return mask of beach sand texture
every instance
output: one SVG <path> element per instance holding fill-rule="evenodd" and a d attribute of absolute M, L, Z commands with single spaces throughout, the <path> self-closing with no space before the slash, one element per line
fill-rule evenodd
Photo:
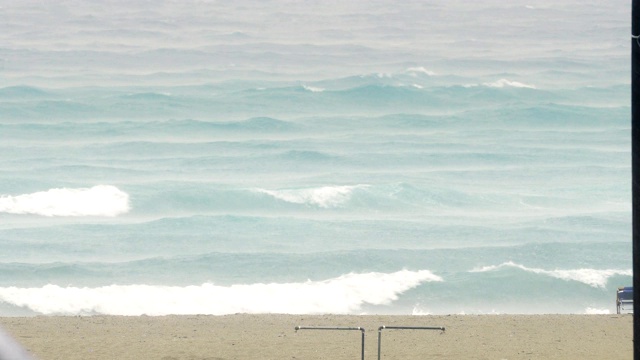
<path fill-rule="evenodd" d="M 0 318 L 0 325 L 38 359 L 163 359 L 216 359 L 361 359 L 361 331 L 295 330 L 295 326 L 361 327 L 365 329 L 365 359 L 378 359 L 378 326 L 444 326 L 445 332 L 433 330 L 400 330 L 386 329 L 382 331 L 381 359 L 629 359 L 633 357 L 633 315 L 479 315 L 413 316 L 287 315 L 260 315 L 239 314 L 223 316 L 193 316 L 133 317 L 113 316 Z"/>

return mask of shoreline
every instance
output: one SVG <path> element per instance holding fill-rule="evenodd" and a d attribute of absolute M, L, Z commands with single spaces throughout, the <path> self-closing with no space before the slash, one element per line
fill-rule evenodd
<path fill-rule="evenodd" d="M 378 345 L 378 330 L 379 326 L 444 327 L 446 331 L 384 330 L 381 345 L 382 358 L 388 360 L 418 358 L 443 359 L 625 359 L 633 357 L 633 316 L 629 314 L 583 315 L 426 315 L 417 316 L 397 315 L 290 315 L 268 314 L 236 314 L 221 316 L 199 315 L 137 316 L 64 316 L 0 317 L 0 327 L 26 348 L 37 359 L 164 359 L 359 359 L 361 355 L 361 331 L 331 331 L 295 330 L 295 326 L 316 327 L 362 327 L 365 331 L 365 359 L 377 359 Z"/>

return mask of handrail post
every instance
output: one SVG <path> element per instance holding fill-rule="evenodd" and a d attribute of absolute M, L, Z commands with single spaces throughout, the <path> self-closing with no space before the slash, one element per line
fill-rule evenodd
<path fill-rule="evenodd" d="M 445 331 L 445 327 L 433 327 L 401 326 L 380 326 L 378 329 L 378 360 L 382 359 L 381 358 L 381 343 L 382 329 L 386 329 L 417 330 L 439 330 L 443 332 Z"/>
<path fill-rule="evenodd" d="M 635 304 L 640 304 L 640 0 L 632 0 L 631 17 L 631 108 L 631 144 L 632 166 L 631 183 L 632 207 L 632 248 L 633 270 L 634 303 L 633 324 L 633 337 L 634 359 L 640 359 L 640 313 L 635 313 Z"/>
<path fill-rule="evenodd" d="M 361 327 L 314 327 L 300 326 L 296 326 L 295 329 L 296 333 L 299 330 L 357 330 L 361 331 L 361 360 L 364 360 L 365 356 L 365 329 Z"/>
<path fill-rule="evenodd" d="M 377 359 L 380 360 L 381 358 L 381 342 L 382 330 L 386 327 L 384 326 L 380 326 L 378 329 L 378 344 Z"/>

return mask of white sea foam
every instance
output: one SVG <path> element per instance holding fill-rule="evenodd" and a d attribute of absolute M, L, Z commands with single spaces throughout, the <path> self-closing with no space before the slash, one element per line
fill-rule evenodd
<path fill-rule="evenodd" d="M 281 313 L 304 314 L 331 313 L 342 314 L 358 312 L 363 304 L 382 305 L 389 304 L 397 299 L 400 294 L 425 282 L 442 281 L 440 277 L 426 270 L 416 271 L 403 270 L 392 273 L 378 273 L 348 274 L 322 281 L 310 281 L 298 283 L 281 283 L 220 286 L 208 283 L 197 286 L 188 286 L 114 285 L 94 288 L 64 287 L 50 284 L 39 288 L 26 288 L 8 287 L 0 288 L 0 301 L 17 306 L 25 307 L 42 314 L 100 314 L 123 315 L 208 314 L 218 315 L 236 313 Z"/>
<path fill-rule="evenodd" d="M 424 310 L 421 306 L 417 305 L 412 309 L 412 315 L 417 316 L 423 316 L 432 315 L 432 313 L 430 311 L 426 310 Z"/>
<path fill-rule="evenodd" d="M 64 188 L 58 188 L 45 191 L 14 196 L 4 195 L 0 196 L 0 212 L 15 214 L 32 214 L 46 216 L 63 216 L 67 217 L 80 216 L 116 216 L 128 212 L 130 208 L 128 194 L 113 186 L 107 185 L 100 185 L 90 188 L 78 188 L 74 189 Z"/>
<path fill-rule="evenodd" d="M 610 310 L 609 309 L 605 309 L 591 308 L 589 307 L 585 309 L 585 314 L 591 315 L 610 314 Z"/>
<path fill-rule="evenodd" d="M 491 87 L 500 88 L 507 87 L 526 88 L 530 88 L 534 89 L 537 88 L 533 85 L 523 83 L 515 81 L 511 81 L 503 78 L 494 82 L 488 83 L 483 83 L 484 86 Z"/>
<path fill-rule="evenodd" d="M 511 81 L 503 78 L 494 82 L 482 83 L 481 86 L 493 88 L 503 88 L 508 87 L 521 88 L 525 88 L 536 89 L 536 85 L 527 84 L 515 81 Z M 481 85 L 477 84 L 467 84 L 462 86 L 468 88 L 477 87 Z"/>
<path fill-rule="evenodd" d="M 595 269 L 584 269 L 558 270 L 547 270 L 536 268 L 530 268 L 510 261 L 497 265 L 487 266 L 471 270 L 471 272 L 484 272 L 493 271 L 508 267 L 520 269 L 527 272 L 544 275 L 568 281 L 577 281 L 594 287 L 601 288 L 605 287 L 609 278 L 615 275 L 621 275 L 632 276 L 632 270 L 625 270 L 607 269 L 603 270 Z"/>
<path fill-rule="evenodd" d="M 303 85 L 303 88 L 308 91 L 313 92 L 322 92 L 326 90 L 324 88 L 308 86 L 307 85 Z"/>
<path fill-rule="evenodd" d="M 417 76 L 418 74 L 422 74 L 430 76 L 434 76 L 437 74 L 436 73 L 423 67 L 411 67 L 406 70 L 406 73 L 413 76 Z"/>
<path fill-rule="evenodd" d="M 255 192 L 267 194 L 275 198 L 289 203 L 310 205 L 325 208 L 330 208 L 339 207 L 351 199 L 352 194 L 355 189 L 368 187 L 368 185 L 355 185 L 353 186 L 327 186 L 314 188 L 292 189 L 276 190 L 254 189 Z"/>

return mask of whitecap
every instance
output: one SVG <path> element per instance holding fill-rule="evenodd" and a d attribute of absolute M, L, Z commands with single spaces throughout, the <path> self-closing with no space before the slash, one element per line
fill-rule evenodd
<path fill-rule="evenodd" d="M 520 269 L 527 272 L 544 275 L 567 281 L 575 281 L 583 283 L 593 287 L 600 288 L 606 287 L 607 282 L 610 277 L 617 275 L 631 276 L 633 271 L 629 270 L 605 269 L 604 270 L 583 268 L 581 269 L 557 270 L 546 270 L 538 268 L 531 268 L 510 261 L 497 265 L 485 266 L 471 270 L 470 272 L 484 272 L 493 271 L 508 267 Z"/>
<path fill-rule="evenodd" d="M 521 88 L 530 88 L 535 90 L 536 86 L 515 81 L 511 81 L 503 78 L 494 82 L 488 83 L 483 83 L 483 85 L 487 87 L 498 88 L 510 87 Z"/>
<path fill-rule="evenodd" d="M 406 74 L 407 73 L 413 76 L 417 76 L 417 74 L 422 74 L 430 76 L 434 76 L 437 74 L 436 73 L 423 67 L 411 67 L 406 70 Z"/>
<path fill-rule="evenodd" d="M 41 314 L 62 314 L 157 315 L 180 314 L 203 314 L 218 315 L 238 313 L 339 314 L 358 313 L 364 304 L 379 305 L 387 305 L 398 299 L 399 295 L 426 282 L 439 282 L 443 279 L 427 270 L 413 271 L 404 270 L 392 273 L 351 273 L 327 280 L 292 283 L 272 283 L 242 284 L 227 286 L 219 286 L 209 283 L 191 286 L 117 285 L 98 287 L 66 287 L 50 284 L 41 287 L 29 288 L 7 287 L 0 288 L 0 301 L 17 306 L 24 307 Z"/>
<path fill-rule="evenodd" d="M 479 84 L 467 84 L 461 85 L 465 88 L 472 88 L 481 86 L 493 88 L 503 88 L 507 87 L 522 88 L 536 89 L 536 85 L 526 84 L 521 82 L 513 81 L 508 80 L 503 78 L 494 82 L 490 82 Z"/>
<path fill-rule="evenodd" d="M 130 210 L 128 194 L 111 185 L 99 185 L 89 188 L 55 188 L 44 191 L 14 196 L 4 195 L 0 196 L 0 212 L 14 214 L 31 214 L 51 217 L 56 216 L 66 217 L 83 216 L 106 216 L 111 217 L 126 213 Z"/>
<path fill-rule="evenodd" d="M 368 187 L 368 185 L 355 185 L 353 186 L 327 186 L 311 188 L 274 190 L 260 189 L 253 189 L 253 191 L 269 195 L 279 200 L 296 204 L 302 204 L 316 206 L 323 208 L 333 208 L 341 206 L 350 200 L 354 190 Z"/>
<path fill-rule="evenodd" d="M 322 92 L 326 90 L 324 88 L 308 86 L 307 85 L 303 85 L 303 88 L 308 91 L 313 92 Z"/>

